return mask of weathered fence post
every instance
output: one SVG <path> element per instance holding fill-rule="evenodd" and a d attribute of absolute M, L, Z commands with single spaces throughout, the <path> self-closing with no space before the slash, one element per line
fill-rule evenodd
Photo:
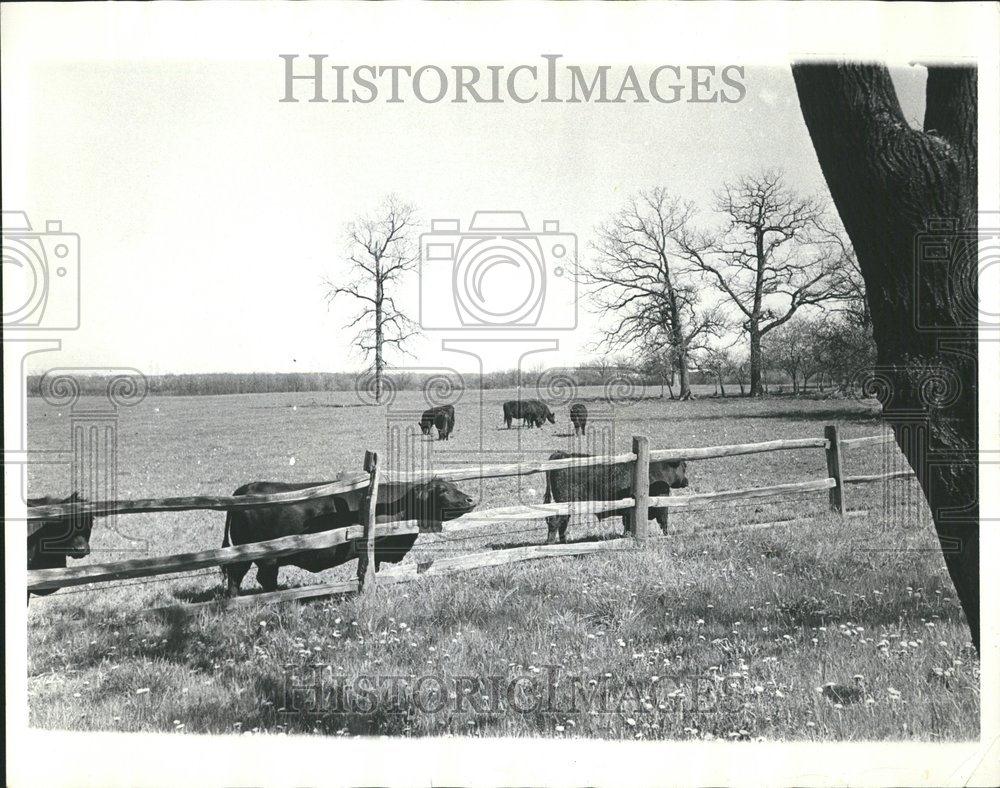
<path fill-rule="evenodd" d="M 828 443 L 826 454 L 828 477 L 835 479 L 836 483 L 829 491 L 830 508 L 841 516 L 846 516 L 846 508 L 842 468 L 841 448 L 839 439 L 838 428 L 834 425 L 827 425 L 824 430 L 824 436 Z"/>
<path fill-rule="evenodd" d="M 632 452 L 637 455 L 633 472 L 632 495 L 635 502 L 633 512 L 633 536 L 638 541 L 645 540 L 648 521 L 649 497 L 649 466 L 650 462 L 648 438 L 644 436 L 633 436 Z"/>
<path fill-rule="evenodd" d="M 364 470 L 369 473 L 369 484 L 365 498 L 364 515 L 364 546 L 358 555 L 358 587 L 361 592 L 375 583 L 375 561 L 374 552 L 376 515 L 379 475 L 378 457 L 377 453 L 366 451 L 364 462 Z"/>

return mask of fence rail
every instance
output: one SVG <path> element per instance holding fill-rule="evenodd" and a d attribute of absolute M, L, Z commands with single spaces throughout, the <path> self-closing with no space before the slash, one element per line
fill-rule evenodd
<path fill-rule="evenodd" d="M 853 448 L 868 445 L 873 445 L 893 442 L 895 439 L 893 433 L 890 433 L 878 436 L 871 436 L 840 440 L 842 448 Z"/>
<path fill-rule="evenodd" d="M 227 510 L 248 509 L 277 504 L 289 504 L 367 488 L 369 484 L 368 473 L 314 487 L 281 493 L 232 496 L 193 496 L 63 504 L 28 507 L 27 516 L 28 520 L 49 519 L 77 514 L 105 515 L 201 510 Z M 529 475 L 546 471 L 636 462 L 636 453 L 619 454 L 506 464 L 420 470 L 412 472 L 383 470 L 381 476 L 383 482 L 405 482 L 424 481 L 433 478 L 454 481 Z M 805 438 L 699 448 L 652 450 L 648 454 L 651 461 L 673 461 L 706 459 L 794 449 L 826 448 L 828 444 L 825 438 Z M 882 436 L 843 441 L 842 445 L 860 445 L 859 441 L 882 441 Z"/>
<path fill-rule="evenodd" d="M 473 511 L 460 517 L 442 524 L 442 532 L 455 532 L 488 523 L 545 519 L 554 515 L 567 515 L 571 516 L 602 513 L 633 508 L 635 504 L 633 497 L 610 501 L 575 501 L 571 502 L 532 504 L 502 507 L 477 512 Z"/>
<path fill-rule="evenodd" d="M 881 474 L 845 476 L 842 481 L 849 484 L 868 483 L 891 480 L 895 479 L 910 478 L 916 480 L 916 476 L 911 469 L 905 469 Z"/>
<path fill-rule="evenodd" d="M 556 515 L 599 514 L 620 511 L 628 512 L 634 525 L 632 544 L 645 541 L 649 508 L 689 510 L 742 499 L 762 499 L 829 490 L 831 509 L 846 517 L 844 485 L 912 477 L 912 471 L 843 476 L 841 449 L 889 442 L 893 437 L 886 435 L 840 440 L 835 427 L 829 426 L 822 438 L 793 439 L 710 447 L 650 450 L 645 436 L 633 438 L 633 452 L 530 462 L 402 472 L 379 468 L 377 454 L 366 452 L 365 473 L 312 487 L 276 494 L 215 497 L 203 496 L 75 503 L 30 507 L 28 520 L 54 519 L 80 513 L 100 515 L 196 510 L 237 510 L 286 505 L 358 490 L 367 490 L 358 524 L 341 529 L 211 550 L 62 569 L 41 569 L 28 572 L 28 591 L 39 591 L 122 579 L 185 572 L 208 567 L 273 558 L 355 542 L 358 559 L 358 579 L 235 598 L 227 604 L 249 604 L 311 598 L 364 589 L 367 582 L 394 583 L 419 577 L 548 557 L 571 556 L 622 548 L 622 540 L 506 549 L 427 561 L 374 573 L 374 544 L 377 537 L 420 532 L 417 520 L 376 524 L 375 511 L 380 484 L 440 478 L 453 481 L 527 475 L 556 470 L 632 463 L 631 496 L 611 501 L 576 501 L 500 507 L 469 513 L 439 526 L 442 533 L 461 531 L 492 523 L 542 519 Z M 649 496 L 649 462 L 695 460 L 799 449 L 824 449 L 829 473 L 825 478 L 760 487 L 687 495 Z"/>
<path fill-rule="evenodd" d="M 217 510 L 222 511 L 248 509 L 295 503 L 366 488 L 369 483 L 368 474 L 353 478 L 334 481 L 327 484 L 280 493 L 266 494 L 249 494 L 237 496 L 197 496 L 69 503 L 28 507 L 27 520 L 52 519 L 79 514 L 91 514 L 95 516 L 197 510 Z"/>
<path fill-rule="evenodd" d="M 28 571 L 27 591 L 34 591 L 197 570 L 208 567 L 282 557 L 308 550 L 328 549 L 364 537 L 364 526 L 351 526 L 344 528 L 312 534 L 293 536 L 223 548 L 101 564 L 93 564 L 62 569 L 41 569 Z M 375 528 L 375 537 L 418 533 L 420 528 L 414 521 L 380 524 Z"/>
<path fill-rule="evenodd" d="M 836 478 L 826 478 L 802 482 L 788 483 L 757 488 L 750 488 L 681 496 L 659 496 L 648 499 L 650 507 L 674 509 L 690 509 L 727 501 L 746 499 L 756 499 L 814 492 L 830 489 L 836 487 Z"/>
<path fill-rule="evenodd" d="M 654 450 L 650 451 L 650 459 L 654 461 L 672 461 L 704 459 L 735 456 L 776 451 L 815 448 L 827 448 L 827 442 L 825 438 L 777 440 L 757 443 L 728 445 L 702 448 L 686 448 Z"/>
<path fill-rule="evenodd" d="M 628 463 L 636 461 L 635 453 L 613 454 L 519 463 L 454 468 L 430 469 L 412 472 L 396 471 L 387 471 L 386 476 L 389 481 L 404 482 L 424 481 L 434 478 L 455 481 L 528 475 L 555 470 Z"/>

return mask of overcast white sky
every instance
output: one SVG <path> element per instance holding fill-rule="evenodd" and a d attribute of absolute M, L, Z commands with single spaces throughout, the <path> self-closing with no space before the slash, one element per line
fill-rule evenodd
<path fill-rule="evenodd" d="M 552 218 L 579 237 L 580 255 L 586 255 L 593 228 L 637 189 L 659 185 L 708 207 L 712 191 L 727 178 L 766 167 L 781 167 L 792 186 L 804 192 L 826 192 L 786 67 L 756 67 L 750 62 L 710 59 L 706 64 L 745 64 L 746 99 L 736 104 L 418 104 L 282 104 L 282 52 L 334 51 L 279 40 L 237 60 L 202 60 L 179 57 L 129 56 L 140 43 L 104 23 L 87 26 L 83 21 L 73 51 L 25 63 L 5 80 L 4 191 L 4 209 L 25 209 L 36 227 L 53 218 L 81 236 L 82 327 L 64 338 L 62 353 L 36 356 L 36 367 L 71 364 L 136 367 L 147 373 L 215 371 L 338 371 L 362 366 L 345 323 L 347 303 L 327 309 L 320 281 L 344 272 L 342 226 L 392 191 L 417 205 L 421 218 L 458 218 L 464 227 L 475 209 L 523 209 L 533 228 Z M 443 53 L 431 42 L 402 59 L 373 38 L 368 58 L 358 46 L 375 28 L 358 22 L 356 31 L 339 29 L 338 36 L 356 39 L 352 57 L 330 59 L 346 63 L 449 65 L 466 61 Z M 597 319 L 582 309 L 580 329 L 560 336 L 560 353 L 543 358 L 550 365 L 583 359 Z M 922 116 L 924 69 L 903 67 L 894 73 L 904 108 L 915 120 Z M 420 366 L 466 366 L 461 357 L 440 350 L 440 334 L 412 345 Z M 497 348 L 484 359 L 488 368 L 513 366 L 510 348 Z M 631 61 L 639 71 L 678 60 L 646 55 Z M 400 301 L 415 309 L 417 279 L 413 275 Z M 588 64 L 570 49 L 555 47 L 569 63 Z M 40 35 L 40 30 L 24 27 L 20 36 Z M 163 34 L 147 29 L 164 50 Z M 485 61 L 516 65 L 518 58 Z M 528 62 L 540 64 L 541 48 Z"/>

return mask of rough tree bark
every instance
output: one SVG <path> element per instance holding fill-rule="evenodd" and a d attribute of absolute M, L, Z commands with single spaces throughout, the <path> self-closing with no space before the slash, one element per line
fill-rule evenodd
<path fill-rule="evenodd" d="M 762 378 L 762 364 L 761 337 L 759 326 L 751 321 L 749 331 L 750 357 L 750 396 L 755 397 L 759 396 L 763 393 Z"/>
<path fill-rule="evenodd" d="M 947 565 L 978 650 L 980 637 L 979 578 L 977 374 L 977 74 L 974 67 L 928 66 L 924 131 L 911 128 L 906 122 L 887 69 L 879 64 L 796 64 L 792 69 L 804 118 L 835 204 L 856 251 L 868 292 L 878 364 L 868 384 L 879 390 L 885 419 L 893 427 L 897 443 L 917 475 L 929 505 Z"/>

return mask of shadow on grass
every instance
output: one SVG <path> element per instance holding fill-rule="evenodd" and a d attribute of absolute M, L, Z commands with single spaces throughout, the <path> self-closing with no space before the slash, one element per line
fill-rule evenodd
<path fill-rule="evenodd" d="M 174 598 L 181 602 L 192 603 L 200 603 L 224 598 L 223 594 L 224 588 L 220 584 L 219 586 L 207 589 L 194 587 L 178 589 L 173 592 Z"/>

